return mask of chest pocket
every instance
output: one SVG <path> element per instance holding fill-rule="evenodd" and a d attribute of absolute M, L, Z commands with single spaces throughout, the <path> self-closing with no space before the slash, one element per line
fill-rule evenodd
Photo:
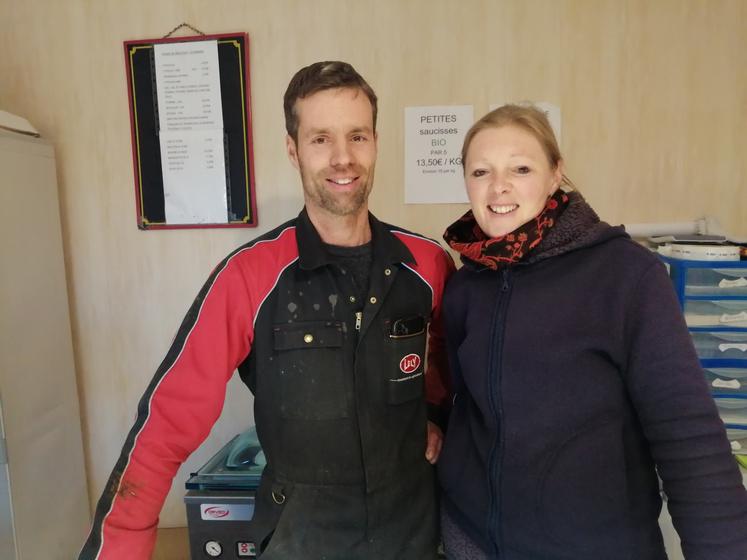
<path fill-rule="evenodd" d="M 389 404 L 395 405 L 404 403 L 424 396 L 424 381 L 427 328 L 427 319 L 419 315 L 414 315 L 398 318 L 394 318 L 384 321 L 384 333 L 388 350 L 386 373 L 387 377 L 387 400 Z"/>
<path fill-rule="evenodd" d="M 342 324 L 338 322 L 323 321 L 278 324 L 273 327 L 275 370 L 280 390 L 280 415 L 285 418 L 296 419 L 327 420 L 348 417 L 347 382 L 344 369 L 343 342 Z"/>

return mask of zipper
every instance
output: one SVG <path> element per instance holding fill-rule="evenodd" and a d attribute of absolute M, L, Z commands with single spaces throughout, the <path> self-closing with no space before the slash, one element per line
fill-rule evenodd
<path fill-rule="evenodd" d="M 355 313 L 356 320 L 355 323 L 355 327 L 356 331 L 360 331 L 361 330 L 362 320 L 363 315 L 362 311 L 359 311 Z"/>
<path fill-rule="evenodd" d="M 505 267 L 502 271 L 502 280 L 496 306 L 492 320 L 491 353 L 489 357 L 488 395 L 490 407 L 494 417 L 497 429 L 494 443 L 490 453 L 488 482 L 489 488 L 488 531 L 495 550 L 496 559 L 501 558 L 501 550 L 500 546 L 501 536 L 500 521 L 501 515 L 498 496 L 500 483 L 499 466 L 502 460 L 503 450 L 503 440 L 502 407 L 498 393 L 502 372 L 499 365 L 503 350 L 503 335 L 505 323 L 505 312 L 508 304 L 510 285 L 509 279 L 510 271 Z"/>

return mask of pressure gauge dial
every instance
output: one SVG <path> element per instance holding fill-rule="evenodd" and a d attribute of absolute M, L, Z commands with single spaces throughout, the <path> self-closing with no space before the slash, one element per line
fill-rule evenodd
<path fill-rule="evenodd" d="M 218 541 L 214 540 L 210 540 L 205 543 L 204 548 L 207 555 L 211 557 L 219 557 L 222 553 L 222 545 Z"/>

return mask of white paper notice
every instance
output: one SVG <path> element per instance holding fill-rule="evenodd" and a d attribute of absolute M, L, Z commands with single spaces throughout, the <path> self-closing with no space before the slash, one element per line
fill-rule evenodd
<path fill-rule="evenodd" d="M 543 111 L 546 115 L 549 121 L 557 140 L 559 146 L 561 143 L 561 134 L 562 124 L 560 107 L 552 103 L 544 101 L 539 101 L 537 102 L 531 102 L 531 104 Z M 503 105 L 501 104 L 491 104 L 489 107 L 490 112 L 491 111 Z"/>
<path fill-rule="evenodd" d="M 459 203 L 468 202 L 464 184 L 461 160 L 461 150 L 464 137 L 468 129 L 473 123 L 473 106 L 405 107 L 405 203 Z"/>
<path fill-rule="evenodd" d="M 223 125 L 217 41 L 207 41 L 154 44 L 157 94 L 160 130 L 159 135 L 161 151 L 166 220 L 168 224 L 223 223 L 228 222 L 223 133 Z"/>
<path fill-rule="evenodd" d="M 171 224 L 227 223 L 227 203 L 223 139 L 223 131 L 199 131 L 160 132 L 160 142 L 163 174 L 166 221 Z"/>
<path fill-rule="evenodd" d="M 223 129 L 222 109 L 217 44 L 217 40 L 180 43 L 164 43 L 154 45 L 156 76 L 160 129 L 169 131 L 190 130 Z"/>

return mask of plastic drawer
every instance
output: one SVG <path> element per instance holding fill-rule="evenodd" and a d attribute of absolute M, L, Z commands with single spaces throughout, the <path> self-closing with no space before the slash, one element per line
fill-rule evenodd
<path fill-rule="evenodd" d="M 722 378 L 742 380 L 743 384 L 747 385 L 747 368 L 722 367 L 710 367 L 705 369 L 706 375 L 710 375 L 717 376 Z"/>
<path fill-rule="evenodd" d="M 718 409 L 721 418 L 725 424 L 734 424 L 747 425 L 747 397 L 737 396 L 726 396 L 719 394 L 714 396 L 714 400 Z"/>
<path fill-rule="evenodd" d="M 685 300 L 684 311 L 686 323 L 691 327 L 730 327 L 747 328 L 747 299 L 742 300 Z"/>
<path fill-rule="evenodd" d="M 719 331 L 715 332 L 691 332 L 695 347 L 698 354 L 701 359 L 712 359 L 716 358 L 725 359 L 742 359 L 747 360 L 747 331 L 738 332 L 728 331 Z"/>
<path fill-rule="evenodd" d="M 685 271 L 684 290 L 685 295 L 698 296 L 706 295 L 727 296 L 747 296 L 747 267 L 743 268 L 690 268 Z"/>
<path fill-rule="evenodd" d="M 705 375 L 712 392 L 729 396 L 734 395 L 741 395 L 747 397 L 747 368 L 711 368 L 705 370 Z"/>

